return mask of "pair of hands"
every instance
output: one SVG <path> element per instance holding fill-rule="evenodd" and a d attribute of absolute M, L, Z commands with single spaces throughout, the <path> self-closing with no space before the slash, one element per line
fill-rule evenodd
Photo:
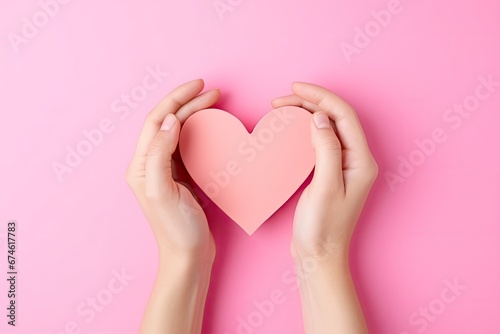
<path fill-rule="evenodd" d="M 354 109 L 339 97 L 324 88 L 312 84 L 297 82 L 292 85 L 293 94 L 273 100 L 271 105 L 275 108 L 286 106 L 299 106 L 314 113 L 311 122 L 311 138 L 316 156 L 316 162 L 313 179 L 302 193 L 295 212 L 291 253 L 295 260 L 312 257 L 318 260 L 334 258 L 347 260 L 351 236 L 369 191 L 378 173 L 377 165 L 368 147 L 364 133 Z M 219 100 L 221 92 L 215 89 L 201 93 L 204 87 L 204 80 L 198 79 L 179 86 L 171 92 L 148 114 L 133 158 L 126 172 L 126 180 L 136 196 L 151 226 L 158 244 L 161 259 L 171 257 L 202 260 L 211 263 L 215 257 L 215 243 L 208 226 L 207 219 L 201 207 L 193 196 L 189 176 L 183 166 L 177 147 L 181 126 L 188 117 L 199 110 L 209 108 Z"/>

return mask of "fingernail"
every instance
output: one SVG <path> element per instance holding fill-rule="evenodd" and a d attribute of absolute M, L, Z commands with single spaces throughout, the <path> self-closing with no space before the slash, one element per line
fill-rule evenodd
<path fill-rule="evenodd" d="M 174 125 L 176 121 L 176 116 L 172 114 L 168 114 L 166 118 L 164 120 L 161 127 L 161 130 L 165 130 L 167 131 L 171 130 Z"/>
<path fill-rule="evenodd" d="M 331 127 L 331 126 L 329 118 L 327 114 L 322 112 L 318 113 L 316 113 L 313 118 L 315 124 L 318 129 L 332 128 Z"/>

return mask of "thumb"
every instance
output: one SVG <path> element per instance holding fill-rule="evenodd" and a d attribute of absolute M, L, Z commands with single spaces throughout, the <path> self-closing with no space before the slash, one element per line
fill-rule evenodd
<path fill-rule="evenodd" d="M 344 185 L 342 167 L 342 149 L 341 144 L 332 127 L 330 119 L 327 113 L 319 111 L 315 113 L 312 118 L 311 125 L 311 135 L 316 157 L 316 161 L 313 179 L 311 182 L 311 192 L 322 197 L 327 196 L 332 196 L 339 192 L 344 194 Z"/>
<path fill-rule="evenodd" d="M 160 129 L 153 139 L 148 147 L 145 166 L 145 192 L 147 197 L 157 199 L 170 199 L 178 194 L 178 188 L 172 176 L 172 156 L 176 149 L 179 138 L 180 128 L 180 123 L 177 117 L 173 114 L 168 114 L 162 124 Z"/>

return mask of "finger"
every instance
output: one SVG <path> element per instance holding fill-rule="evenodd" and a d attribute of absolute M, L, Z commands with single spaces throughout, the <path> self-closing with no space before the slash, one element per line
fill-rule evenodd
<path fill-rule="evenodd" d="M 315 105 L 315 104 L 305 100 L 298 96 L 294 94 L 274 99 L 271 103 L 273 108 L 277 108 L 285 106 L 294 106 L 301 107 L 313 113 L 321 110 L 319 106 Z"/>
<path fill-rule="evenodd" d="M 197 96 L 179 108 L 177 112 L 176 111 L 176 116 L 179 120 L 182 125 L 187 119 L 189 117 L 196 112 L 203 109 L 209 108 L 219 100 L 221 94 L 219 89 L 212 89 Z"/>
<path fill-rule="evenodd" d="M 271 102 L 273 108 L 276 108 L 284 106 L 291 105 L 297 106 L 301 104 L 300 103 L 302 99 L 300 98 L 296 95 L 295 94 L 291 94 L 291 95 L 284 96 L 273 99 Z"/>
<path fill-rule="evenodd" d="M 339 194 L 344 195 L 344 185 L 342 167 L 342 149 L 341 144 L 332 127 L 327 113 L 322 111 L 314 114 L 311 123 L 311 137 L 315 152 L 316 160 L 314 175 L 311 184 L 311 190 L 313 194 L 317 195 L 321 198 L 329 199 Z"/>
<path fill-rule="evenodd" d="M 180 128 L 180 123 L 176 116 L 171 114 L 165 118 L 160 130 L 156 134 L 147 150 L 146 157 L 146 166 L 145 189 L 146 197 L 153 199 L 161 199 L 172 200 L 178 193 L 178 189 L 172 174 L 172 155 L 176 148 L 178 143 Z"/>
<path fill-rule="evenodd" d="M 177 112 L 182 106 L 197 96 L 202 90 L 204 86 L 204 83 L 202 79 L 197 79 L 184 84 L 176 88 L 167 95 L 147 116 L 142 130 L 138 142 L 135 155 L 136 157 L 145 155 L 151 142 L 158 132 L 166 116 Z"/>
<path fill-rule="evenodd" d="M 335 122 L 344 148 L 350 150 L 357 150 L 363 153 L 369 152 L 369 150 L 363 130 L 358 118 L 353 108 L 349 104 L 339 97 L 325 88 L 312 84 L 301 82 L 296 82 L 292 84 L 292 89 L 296 95 L 307 101 L 316 105 L 322 110 L 326 111 L 331 119 Z"/>
<path fill-rule="evenodd" d="M 202 93 L 181 107 L 175 114 L 178 119 L 182 125 L 186 121 L 188 117 L 200 110 L 212 107 L 219 99 L 221 94 L 219 89 L 214 89 L 209 91 Z M 175 160 L 176 159 L 181 162 L 180 154 L 178 148 L 173 156 Z"/>
<path fill-rule="evenodd" d="M 321 111 L 321 108 L 315 104 L 305 100 L 302 98 L 294 94 L 286 96 L 277 98 L 272 101 L 273 108 L 277 108 L 285 106 L 294 106 L 301 107 L 313 113 Z M 338 138 L 339 134 L 335 123 L 332 121 L 331 123 L 335 133 Z M 342 146 L 344 147 L 341 139 L 339 137 Z"/>

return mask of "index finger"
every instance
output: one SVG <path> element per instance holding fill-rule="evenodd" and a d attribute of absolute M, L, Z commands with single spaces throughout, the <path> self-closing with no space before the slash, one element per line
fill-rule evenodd
<path fill-rule="evenodd" d="M 143 128 L 140 135 L 136 150 L 135 157 L 145 155 L 147 151 L 149 144 L 158 132 L 166 116 L 171 113 L 175 113 L 186 103 L 194 98 L 203 90 L 204 84 L 203 79 L 198 79 L 186 83 L 174 89 L 147 115 Z M 183 119 L 180 119 L 182 124 Z"/>
<path fill-rule="evenodd" d="M 302 82 L 296 82 L 292 84 L 292 90 L 297 96 L 310 103 L 317 105 L 319 109 L 326 112 L 335 123 L 344 148 L 348 150 L 369 150 L 364 132 L 354 108 L 341 98 L 325 88 L 313 84 Z"/>

